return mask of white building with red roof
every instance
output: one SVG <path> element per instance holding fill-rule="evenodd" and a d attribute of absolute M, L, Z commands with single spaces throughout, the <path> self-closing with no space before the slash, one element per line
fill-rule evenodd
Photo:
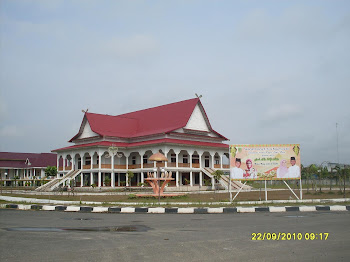
<path fill-rule="evenodd" d="M 57 155 L 57 165 L 59 172 L 58 179 L 61 183 L 75 178 L 76 186 L 89 186 L 94 185 L 98 187 L 108 186 L 115 187 L 124 185 L 127 181 L 127 171 L 132 171 L 135 175 L 130 184 L 134 186 L 143 183 L 147 172 L 152 172 L 156 164 L 148 161 L 149 156 L 157 152 L 161 152 L 168 158 L 168 162 L 161 165 L 168 171 L 172 172 L 174 180 L 170 186 L 180 186 L 187 182 L 190 186 L 199 185 L 204 185 L 204 179 L 212 179 L 209 174 L 215 169 L 229 171 L 228 158 L 228 145 L 223 143 L 227 138 L 215 131 L 212 127 L 199 98 L 187 100 L 115 116 L 85 112 L 79 131 L 73 138 L 68 141 L 75 145 L 53 150 Z M 118 152 L 115 156 L 111 157 L 108 150 L 111 146 L 118 147 Z M 49 186 L 53 188 L 59 184 L 52 182 Z"/>
<path fill-rule="evenodd" d="M 45 178 L 45 169 L 49 166 L 56 166 L 56 155 L 51 153 L 28 153 L 6 152 L 0 152 L 0 179 L 2 184 L 6 186 L 14 185 L 15 181 L 19 185 L 32 185 L 33 181 Z"/>

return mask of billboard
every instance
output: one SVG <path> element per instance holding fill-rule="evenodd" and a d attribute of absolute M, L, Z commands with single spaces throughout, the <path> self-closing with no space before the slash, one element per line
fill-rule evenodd
<path fill-rule="evenodd" d="M 300 144 L 274 144 L 252 145 L 241 145 L 230 145 L 230 177 L 234 180 L 275 180 L 296 179 L 300 179 L 301 172 L 300 171 Z"/>

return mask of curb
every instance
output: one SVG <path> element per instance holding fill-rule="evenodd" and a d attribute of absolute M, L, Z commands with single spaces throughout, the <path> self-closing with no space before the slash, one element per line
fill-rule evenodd
<path fill-rule="evenodd" d="M 143 214 L 165 214 L 163 213 L 172 214 L 212 214 L 247 213 L 265 213 L 288 212 L 316 212 L 321 211 L 326 212 L 337 211 L 350 211 L 350 205 L 314 206 L 286 206 L 282 207 L 278 206 L 260 207 L 239 207 L 235 208 L 231 207 L 207 208 L 179 208 L 175 207 L 171 208 L 157 207 L 102 207 L 80 206 L 64 206 L 60 205 L 56 206 L 52 205 L 34 205 L 12 204 L 1 204 L 0 208 L 4 209 L 8 209 L 42 211 L 55 211 L 72 212 L 95 213 L 113 213 L 128 214 L 132 213 Z"/>

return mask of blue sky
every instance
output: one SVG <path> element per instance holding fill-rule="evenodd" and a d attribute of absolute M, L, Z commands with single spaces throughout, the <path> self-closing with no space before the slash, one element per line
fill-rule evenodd
<path fill-rule="evenodd" d="M 350 87 L 350 1 L 81 1 L 46 1 L 34 0 L 12 1 L 1 0 L 0 8 L 0 151 L 29 152 L 45 152 L 67 145 L 67 141 L 77 133 L 83 115 L 81 110 L 88 108 L 90 112 L 114 115 L 191 98 L 197 93 L 203 95 L 202 101 L 214 129 L 230 139 L 230 143 L 238 144 L 273 143 L 301 143 L 302 162 L 306 164 L 337 160 L 335 123 L 338 123 L 339 150 L 340 162 L 349 163 L 350 155 Z"/>

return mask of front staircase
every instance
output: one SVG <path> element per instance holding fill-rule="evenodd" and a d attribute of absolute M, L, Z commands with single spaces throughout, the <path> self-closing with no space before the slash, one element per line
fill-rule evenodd
<path fill-rule="evenodd" d="M 73 170 L 69 172 L 61 178 L 56 178 L 45 184 L 35 189 L 35 191 L 44 192 L 44 191 L 48 192 L 49 191 L 53 191 L 58 187 L 61 185 L 65 185 L 64 184 L 67 180 L 71 180 L 81 173 L 81 170 Z"/>
<path fill-rule="evenodd" d="M 249 191 L 253 188 L 251 186 L 245 185 L 239 181 L 231 181 L 231 188 L 232 190 L 236 190 L 242 188 L 242 190 L 246 190 Z M 229 182 L 229 177 L 225 175 L 222 175 L 220 181 L 219 181 L 221 185 L 227 189 L 229 188 L 230 180 Z M 212 175 L 216 170 L 212 168 L 209 168 L 205 167 L 207 168 L 202 168 L 202 172 L 206 174 L 209 177 L 213 179 L 214 179 L 213 175 Z"/>

